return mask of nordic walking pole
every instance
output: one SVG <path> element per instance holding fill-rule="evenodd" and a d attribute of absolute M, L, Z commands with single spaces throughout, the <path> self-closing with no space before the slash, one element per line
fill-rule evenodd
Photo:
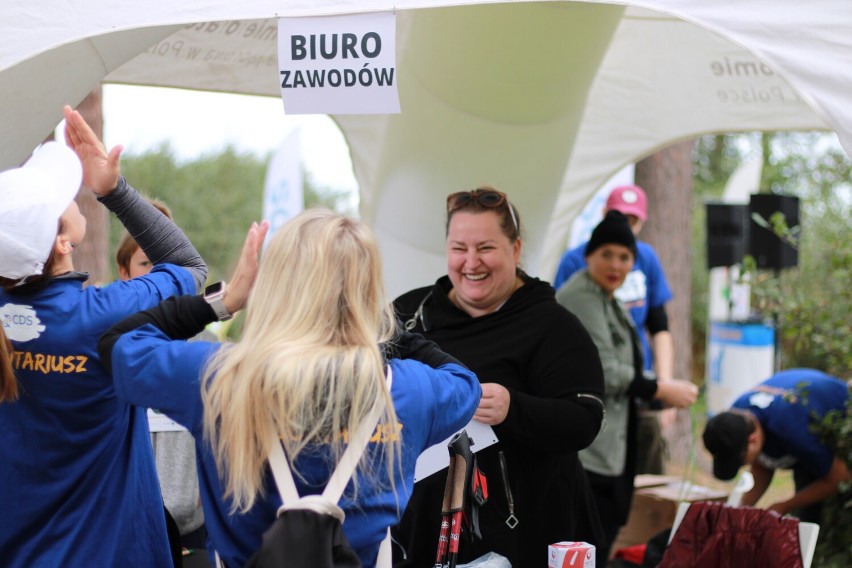
<path fill-rule="evenodd" d="M 447 557 L 451 517 L 451 509 L 450 505 L 452 498 L 452 493 L 455 465 L 455 461 L 453 458 L 452 450 L 450 450 L 450 460 L 442 505 L 441 529 L 439 534 L 438 547 L 434 568 L 444 568 Z"/>
<path fill-rule="evenodd" d="M 465 457 L 461 455 L 456 455 L 453 459 L 455 465 L 453 476 L 452 496 L 450 506 L 452 513 L 450 532 L 448 561 L 447 568 L 455 568 L 457 562 L 464 509 L 466 491 L 467 487 L 466 481 L 467 466 Z"/>

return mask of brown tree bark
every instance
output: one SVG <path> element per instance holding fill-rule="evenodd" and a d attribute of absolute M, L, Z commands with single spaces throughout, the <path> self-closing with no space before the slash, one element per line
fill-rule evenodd
<path fill-rule="evenodd" d="M 674 363 L 674 378 L 692 380 L 691 325 L 691 229 L 693 178 L 692 167 L 693 141 L 686 141 L 667 147 L 637 163 L 635 169 L 635 182 L 645 189 L 648 197 L 648 218 L 639 237 L 651 244 L 657 251 L 674 297 L 667 305 L 669 328 L 673 337 L 675 354 Z M 666 432 L 672 461 L 685 461 L 689 448 L 689 417 L 687 412 L 680 411 L 675 425 Z"/>
<path fill-rule="evenodd" d="M 74 251 L 73 259 L 75 269 L 82 272 L 88 272 L 90 276 L 88 284 L 106 284 L 110 277 L 109 265 L 108 218 L 108 212 L 104 206 L 99 203 L 90 189 L 84 185 L 81 189 L 76 199 L 82 213 L 87 218 L 87 226 L 86 237 Z M 103 138 L 102 88 L 98 85 L 80 104 L 77 109 L 99 138 Z"/>

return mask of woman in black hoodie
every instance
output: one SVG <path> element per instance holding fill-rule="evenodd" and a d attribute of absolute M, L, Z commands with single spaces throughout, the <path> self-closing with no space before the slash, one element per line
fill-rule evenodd
<path fill-rule="evenodd" d="M 544 566 L 548 544 L 564 540 L 582 540 L 594 544 L 602 538 L 597 512 L 577 452 L 591 444 L 600 429 L 603 416 L 603 373 L 597 349 L 586 331 L 573 315 L 556 303 L 552 286 L 528 275 L 518 268 L 521 251 L 519 216 L 506 195 L 487 186 L 472 191 L 451 194 L 447 202 L 447 274 L 431 286 L 407 292 L 395 301 L 396 312 L 408 328 L 421 333 L 476 372 L 481 382 L 484 395 L 474 418 L 493 427 L 499 442 L 477 453 L 479 467 L 487 477 L 489 500 L 480 511 L 481 540 L 461 543 L 459 562 L 469 562 L 492 550 L 506 557 L 517 567 Z M 442 497 L 447 475 L 446 469 L 418 482 L 395 536 L 395 566 L 431 566 L 434 562 L 440 525 Z"/>

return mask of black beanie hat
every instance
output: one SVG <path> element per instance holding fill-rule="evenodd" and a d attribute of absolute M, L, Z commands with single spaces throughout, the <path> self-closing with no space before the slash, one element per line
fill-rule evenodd
<path fill-rule="evenodd" d="M 627 247 L 636 257 L 636 239 L 629 225 L 627 217 L 619 211 L 612 210 L 607 212 L 605 217 L 594 229 L 586 246 L 584 256 L 588 256 L 593 253 L 596 249 L 606 244 L 617 244 Z"/>

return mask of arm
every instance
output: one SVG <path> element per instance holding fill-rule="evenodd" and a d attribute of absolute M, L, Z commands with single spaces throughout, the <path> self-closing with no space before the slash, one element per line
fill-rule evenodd
<path fill-rule="evenodd" d="M 839 458 L 835 457 L 828 474 L 807 486 L 787 500 L 775 503 L 768 508 L 783 515 L 788 513 L 792 510 L 823 501 L 837 492 L 841 482 L 850 481 L 850 472 L 845 463 Z"/>
<path fill-rule="evenodd" d="M 673 336 L 668 330 L 668 321 L 664 304 L 650 309 L 646 321 L 646 325 L 652 336 L 653 349 L 658 385 L 656 397 L 672 407 L 679 408 L 691 405 L 697 398 L 697 387 L 688 381 L 673 381 L 674 355 Z M 674 417 L 670 411 L 661 416 L 664 425 L 673 421 Z"/>
<path fill-rule="evenodd" d="M 120 175 L 120 155 L 123 149 L 120 145 L 108 151 L 79 113 L 66 106 L 64 110 L 66 121 L 65 139 L 67 144 L 77 153 L 83 167 L 83 177 L 85 184 L 91 188 L 101 202 L 116 215 L 154 264 L 169 262 L 183 267 L 191 273 L 198 288 L 207 278 L 207 266 L 189 240 L 175 224 L 133 190 Z"/>
<path fill-rule="evenodd" d="M 672 380 L 674 369 L 674 350 L 672 334 L 668 330 L 655 332 L 651 337 L 652 345 L 652 349 L 654 356 L 654 367 L 658 382 L 664 382 Z M 666 428 L 673 424 L 676 418 L 676 410 L 672 409 L 665 409 L 659 415 L 659 419 L 662 427 Z"/>
<path fill-rule="evenodd" d="M 742 505 L 750 506 L 754 506 L 763 495 L 768 487 L 774 475 L 774 470 L 767 468 L 756 461 L 752 464 L 750 469 L 754 479 L 754 484 L 753 488 L 743 495 L 742 501 Z"/>
<path fill-rule="evenodd" d="M 425 338 L 421 334 L 405 331 L 402 323 L 398 321 L 398 329 L 403 330 L 401 334 L 391 343 L 383 346 L 386 358 L 412 359 L 417 360 L 431 367 L 436 368 L 446 364 L 454 364 L 464 367 L 463 363 L 441 350 L 436 343 Z"/>
<path fill-rule="evenodd" d="M 415 388 L 422 389 L 419 404 L 431 401 L 430 410 L 430 425 L 426 442 L 419 451 L 442 441 L 465 426 L 472 418 L 481 395 L 481 387 L 476 375 L 464 367 L 454 364 L 449 364 L 438 369 L 425 368 L 427 380 L 419 381 Z"/>
<path fill-rule="evenodd" d="M 652 346 L 654 357 L 654 362 L 655 370 L 658 380 L 671 380 L 673 376 L 674 358 L 674 348 L 672 335 L 668 329 L 668 320 L 665 308 L 663 305 L 649 309 L 648 315 L 646 321 L 646 327 L 652 339 Z"/>
<path fill-rule="evenodd" d="M 114 213 L 150 259 L 153 264 L 171 263 L 182 267 L 192 274 L 196 287 L 200 287 L 206 279 L 208 270 L 206 264 L 188 238 L 175 223 L 138 194 L 121 176 L 115 188 L 107 195 L 98 198 L 110 211 Z"/>
<path fill-rule="evenodd" d="M 535 347 L 520 364 L 522 385 L 508 389 L 510 400 L 506 419 L 494 428 L 500 438 L 510 438 L 533 450 L 557 454 L 575 452 L 588 446 L 599 433 L 603 417 L 603 398 L 604 384 L 600 358 L 592 339 L 577 319 L 558 305 L 543 305 L 540 312 L 534 315 L 536 328 Z"/>
<path fill-rule="evenodd" d="M 112 369 L 112 360 L 113 348 L 121 336 L 147 324 L 151 324 L 160 330 L 170 339 L 187 339 L 201 332 L 206 325 L 217 320 L 215 312 L 204 300 L 202 296 L 173 296 L 153 308 L 129 316 L 114 325 L 101 336 L 98 345 L 99 354 L 102 362 L 107 369 Z"/>
<path fill-rule="evenodd" d="M 99 354 L 105 367 L 111 369 L 113 348 L 121 336 L 147 324 L 151 324 L 171 339 L 186 339 L 200 333 L 206 325 L 217 320 L 216 314 L 201 296 L 178 296 L 167 299 L 153 308 L 132 315 L 115 324 L 101 336 L 98 346 Z M 243 308 L 254 283 L 258 267 L 257 256 L 270 224 L 265 222 L 260 225 L 254 223 L 248 231 L 234 275 L 223 300 L 229 312 L 233 314 Z"/>

